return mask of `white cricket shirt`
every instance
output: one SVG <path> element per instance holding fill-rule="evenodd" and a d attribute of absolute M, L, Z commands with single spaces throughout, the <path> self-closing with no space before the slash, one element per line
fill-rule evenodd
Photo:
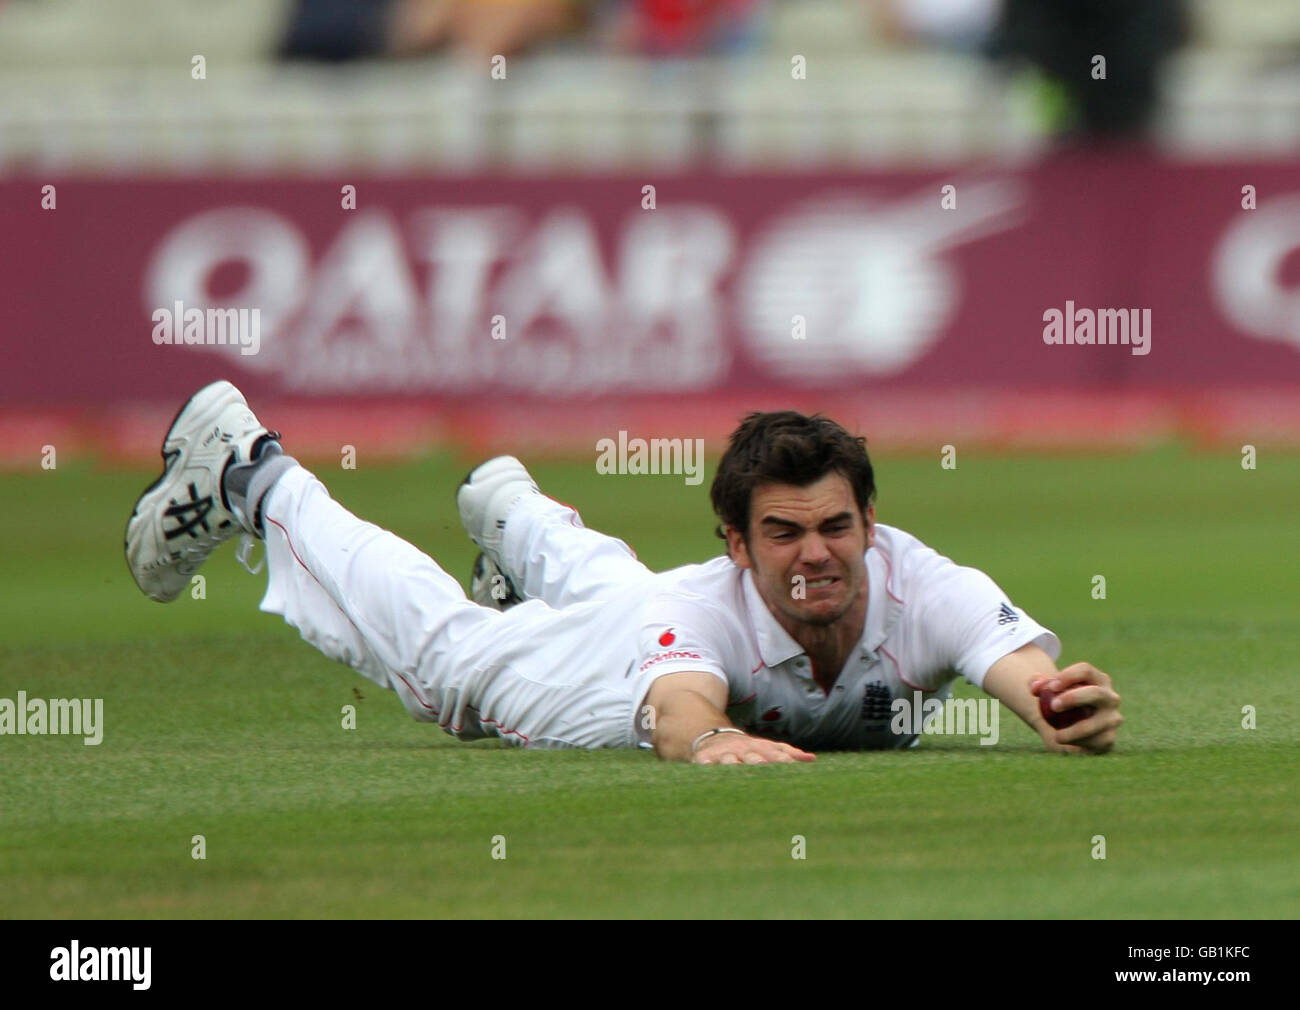
<path fill-rule="evenodd" d="M 749 572 L 725 557 L 679 569 L 646 600 L 639 634 L 637 663 L 631 672 L 636 713 L 655 678 L 676 672 L 703 672 L 719 677 L 728 687 L 728 716 L 736 726 L 756 735 L 783 740 L 811 750 L 902 747 L 915 742 L 915 736 L 890 732 L 891 703 L 921 690 L 927 698 L 946 698 L 957 675 L 979 688 L 993 662 L 1027 644 L 1036 643 L 1055 660 L 1061 655 L 1059 638 L 1014 605 L 990 577 L 974 568 L 959 566 L 905 532 L 877 522 L 875 543 L 866 553 L 868 602 L 863 636 L 828 693 L 816 682 L 809 657 L 778 623 L 760 597 Z M 651 735 L 637 717 L 638 741 L 647 746 Z"/>

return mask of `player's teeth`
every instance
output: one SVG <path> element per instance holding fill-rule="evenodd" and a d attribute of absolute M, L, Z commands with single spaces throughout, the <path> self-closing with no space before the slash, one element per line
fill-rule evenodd
<path fill-rule="evenodd" d="M 831 584 L 834 580 L 830 578 L 825 578 L 812 581 L 807 584 L 811 587 L 823 587 Z"/>

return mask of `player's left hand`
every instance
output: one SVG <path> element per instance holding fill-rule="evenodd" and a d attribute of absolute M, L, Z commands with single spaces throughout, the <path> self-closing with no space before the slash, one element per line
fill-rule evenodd
<path fill-rule="evenodd" d="M 1110 675 L 1085 662 L 1071 664 L 1054 676 L 1035 676 L 1030 683 L 1030 692 L 1036 697 L 1045 686 L 1058 694 L 1052 705 L 1057 712 L 1091 705 L 1095 711 L 1091 716 L 1061 730 L 1045 726 L 1044 739 L 1054 743 L 1061 749 L 1072 752 L 1100 754 L 1110 751 L 1114 745 L 1118 728 L 1124 721 L 1119 709 L 1121 697 L 1114 691 Z"/>

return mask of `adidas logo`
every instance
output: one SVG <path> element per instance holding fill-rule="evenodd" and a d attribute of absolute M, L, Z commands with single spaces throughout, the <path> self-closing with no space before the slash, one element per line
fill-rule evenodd
<path fill-rule="evenodd" d="M 999 611 L 998 624 L 1003 625 L 1019 621 L 1019 615 L 1005 602 L 1001 604 Z"/>

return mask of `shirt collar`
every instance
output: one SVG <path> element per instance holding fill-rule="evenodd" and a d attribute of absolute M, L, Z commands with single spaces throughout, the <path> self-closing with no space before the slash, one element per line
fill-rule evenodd
<path fill-rule="evenodd" d="M 749 612 L 750 624 L 755 632 L 759 654 L 765 666 L 770 669 L 804 654 L 804 650 L 777 621 L 758 592 L 749 569 L 742 569 L 742 580 L 745 603 Z"/>
<path fill-rule="evenodd" d="M 865 555 L 868 583 L 868 604 L 863 636 L 859 646 L 868 653 L 874 653 L 887 640 L 901 613 L 903 602 L 897 595 L 891 558 L 874 545 Z M 749 569 L 743 569 L 741 575 L 744 599 L 755 634 L 760 657 L 766 667 L 770 669 L 804 654 L 804 650 L 777 621 L 758 592 Z"/>
<path fill-rule="evenodd" d="M 889 636 L 902 612 L 903 600 L 898 596 L 892 560 L 878 545 L 868 549 L 866 557 L 868 584 L 868 605 L 862 645 L 867 652 L 875 653 Z"/>

